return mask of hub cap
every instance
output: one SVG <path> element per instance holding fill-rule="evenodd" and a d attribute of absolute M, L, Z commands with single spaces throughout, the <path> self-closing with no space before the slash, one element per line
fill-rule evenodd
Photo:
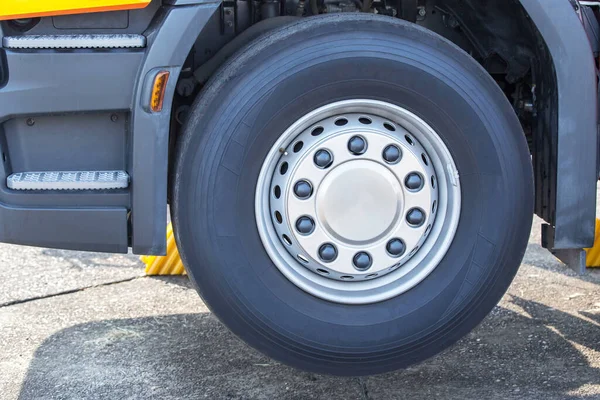
<path fill-rule="evenodd" d="M 423 121 L 408 111 L 387 103 L 369 100 L 351 100 L 331 104 L 314 111 L 291 126 L 272 148 L 263 165 L 258 181 L 256 195 L 256 214 L 259 233 L 269 255 L 281 272 L 295 284 L 313 295 L 332 301 L 350 304 L 362 304 L 384 300 L 402 293 L 420 282 L 435 268 L 449 247 L 455 232 L 460 211 L 460 190 L 458 176 L 451 156 L 440 137 Z"/>

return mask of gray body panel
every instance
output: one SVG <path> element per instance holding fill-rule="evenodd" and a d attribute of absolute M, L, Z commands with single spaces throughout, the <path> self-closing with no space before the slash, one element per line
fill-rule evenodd
<path fill-rule="evenodd" d="M 219 2 L 185 2 L 171 1 L 172 6 L 163 8 L 146 31 L 147 45 L 146 49 L 82 49 L 67 51 L 5 49 L 9 78 L 5 86 L 0 86 L 0 150 L 3 160 L 0 164 L 0 242 L 81 250 L 111 252 L 127 252 L 129 244 L 138 254 L 164 254 L 166 250 L 166 206 L 168 150 L 172 100 L 180 70 L 204 24 L 219 8 Z M 6 178 L 9 174 L 29 170 L 91 170 L 124 169 L 132 176 L 130 188 L 117 190 L 19 191 L 7 189 Z M 151 113 L 143 107 L 149 101 L 147 88 L 152 82 L 154 72 L 167 69 L 171 73 L 162 113 Z M 130 238 L 128 233 L 130 220 L 133 227 Z M 0 43 L 4 35 L 0 26 Z M 137 212 L 131 212 L 133 202 Z"/>
<path fill-rule="evenodd" d="M 104 112 L 106 120 L 113 109 L 121 119 L 121 132 L 125 129 L 124 124 L 127 120 L 123 111 L 130 109 L 138 69 L 144 54 L 142 50 L 107 53 L 84 50 L 61 53 L 49 50 L 35 53 L 27 50 L 6 50 L 6 62 L 9 78 L 5 86 L 0 89 L 0 149 L 3 161 L 0 166 L 0 241 L 8 243 L 81 250 L 125 253 L 128 249 L 128 209 L 130 205 L 130 190 L 70 191 L 44 191 L 22 192 L 7 188 L 6 178 L 17 169 L 22 170 L 36 167 L 48 171 L 47 164 L 57 160 L 64 165 L 91 162 L 90 153 L 85 151 L 94 148 L 94 141 L 101 141 L 107 145 L 95 150 L 110 149 L 119 151 L 110 155 L 108 162 L 110 167 L 121 168 L 125 166 L 124 146 L 126 140 L 113 132 L 97 131 L 107 124 L 92 125 L 100 123 L 98 111 Z M 66 137 L 70 124 L 91 115 L 85 131 Z M 65 140 L 81 142 L 81 152 L 63 146 Z M 120 64 L 119 74 L 113 69 Z M 28 120 L 34 122 L 31 126 L 25 125 Z"/>
<path fill-rule="evenodd" d="M 127 144 L 125 134 L 127 120 L 125 113 L 115 113 L 110 114 L 106 113 L 95 113 L 77 114 L 66 117 L 62 115 L 33 117 L 34 125 L 28 126 L 26 118 L 14 118 L 6 122 L 4 126 L 10 163 L 14 171 L 83 170 L 124 170 L 126 166 L 126 150 Z M 65 157 L 64 151 L 57 151 L 55 143 L 67 143 L 87 157 Z M 117 120 L 111 121 L 111 115 Z M 85 130 L 80 128 L 86 126 Z"/>
<path fill-rule="evenodd" d="M 127 242 L 127 208 L 90 208 L 64 209 L 51 207 L 45 208 L 17 208 L 0 205 L 0 241 L 7 243 L 76 250 L 124 253 L 128 251 Z"/>
<path fill-rule="evenodd" d="M 133 91 L 137 80 L 137 72 L 144 55 L 143 50 L 127 50 L 108 52 L 102 52 L 90 50 L 81 50 L 69 53 L 62 53 L 50 50 L 35 52 L 20 50 L 7 50 L 6 55 L 9 73 L 8 84 L 0 90 L 0 123 L 13 116 L 59 113 L 116 110 L 127 110 L 131 108 Z"/>
<path fill-rule="evenodd" d="M 558 125 L 555 230 L 554 249 L 564 249 L 590 247 L 593 243 L 595 230 L 598 136 L 598 123 L 596 69 L 590 44 L 583 26 L 569 1 L 559 0 L 520 0 L 545 41 L 553 59 L 558 88 Z"/>

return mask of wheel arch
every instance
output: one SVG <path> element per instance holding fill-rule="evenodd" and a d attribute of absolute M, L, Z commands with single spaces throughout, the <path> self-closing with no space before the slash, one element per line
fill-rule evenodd
<path fill-rule="evenodd" d="M 531 87 L 531 109 L 527 110 L 506 91 L 524 127 L 529 140 L 535 172 L 535 213 L 546 221 L 547 247 L 553 249 L 569 249 L 587 247 L 593 245 L 596 196 L 598 137 L 598 119 L 596 69 L 592 47 L 597 48 L 598 43 L 590 43 L 594 36 L 588 34 L 578 15 L 583 9 L 577 2 L 564 0 L 514 0 L 510 1 L 442 0 L 427 10 L 428 14 L 437 9 L 444 13 L 447 19 L 442 22 L 424 20 L 419 23 L 449 39 L 476 58 L 492 75 L 499 70 L 495 57 L 505 63 L 505 82 L 516 82 L 526 79 Z M 452 24 L 458 25 L 462 35 L 457 34 Z"/>
<path fill-rule="evenodd" d="M 591 46 L 585 30 L 574 8 L 580 6 L 575 2 L 556 0 L 520 0 L 521 4 L 535 25 L 546 45 L 552 60 L 556 85 L 549 103 L 554 105 L 544 116 L 549 125 L 549 131 L 539 134 L 551 136 L 535 147 L 534 158 L 536 173 L 536 212 L 553 226 L 553 237 L 549 237 L 548 248 L 569 249 L 589 247 L 593 244 L 595 227 L 598 142 L 598 89 L 596 83 L 597 72 Z"/>

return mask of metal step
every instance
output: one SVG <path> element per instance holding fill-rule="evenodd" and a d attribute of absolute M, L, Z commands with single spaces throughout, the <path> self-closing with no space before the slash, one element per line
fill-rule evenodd
<path fill-rule="evenodd" d="M 44 172 L 23 172 L 11 174 L 7 179 L 7 187 L 14 190 L 94 190 L 127 188 L 129 184 L 129 175 L 124 171 L 48 171 Z"/>
<path fill-rule="evenodd" d="M 80 35 L 38 35 L 10 36 L 4 37 L 2 43 L 4 48 L 13 49 L 63 49 L 86 48 L 143 48 L 146 44 L 146 39 L 143 35 L 131 34 L 84 34 Z"/>

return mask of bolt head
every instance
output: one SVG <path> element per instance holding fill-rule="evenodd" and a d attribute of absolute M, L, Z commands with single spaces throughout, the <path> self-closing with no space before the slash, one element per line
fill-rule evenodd
<path fill-rule="evenodd" d="M 415 227 L 418 227 L 422 225 L 425 221 L 425 212 L 422 210 L 418 208 L 413 208 L 408 211 L 406 218 L 407 222 L 411 225 Z"/>
<path fill-rule="evenodd" d="M 416 191 L 420 190 L 423 186 L 424 181 L 420 174 L 413 172 L 408 175 L 405 179 L 405 185 L 408 189 L 412 191 Z"/>
<path fill-rule="evenodd" d="M 372 261 L 371 257 L 368 253 L 364 252 L 358 252 L 353 258 L 353 264 L 356 269 L 362 271 L 368 270 L 372 265 Z"/>
<path fill-rule="evenodd" d="M 296 228 L 299 233 L 303 235 L 307 235 L 313 232 L 315 225 L 313 219 L 307 216 L 304 216 L 297 219 L 296 224 Z"/>
<path fill-rule="evenodd" d="M 399 148 L 395 145 L 388 145 L 384 150 L 382 155 L 384 160 L 388 163 L 390 164 L 394 164 L 398 162 L 400 160 L 401 156 L 401 152 Z"/>
<path fill-rule="evenodd" d="M 333 161 L 333 157 L 331 153 L 327 150 L 323 149 L 320 149 L 315 153 L 314 158 L 314 162 L 319 168 L 323 168 L 323 169 L 327 168 L 331 165 Z"/>
<path fill-rule="evenodd" d="M 330 262 L 334 261 L 337 257 L 337 250 L 335 246 L 333 244 L 329 243 L 324 243 L 319 249 L 319 256 L 322 261 L 326 262 Z"/>
<path fill-rule="evenodd" d="M 348 148 L 351 153 L 355 155 L 361 155 L 365 153 L 367 148 L 367 143 L 365 139 L 363 137 L 359 136 L 354 136 L 349 140 L 348 144 Z"/>
<path fill-rule="evenodd" d="M 304 180 L 300 180 L 295 184 L 294 188 L 294 192 L 296 196 L 300 199 L 304 200 L 310 198 L 311 194 L 312 196 L 312 190 L 313 192 L 312 186 L 308 181 Z"/>
<path fill-rule="evenodd" d="M 402 256 L 405 252 L 406 250 L 406 246 L 404 242 L 400 239 L 396 238 L 389 241 L 386 246 L 386 249 L 389 255 L 393 257 L 398 257 Z"/>

